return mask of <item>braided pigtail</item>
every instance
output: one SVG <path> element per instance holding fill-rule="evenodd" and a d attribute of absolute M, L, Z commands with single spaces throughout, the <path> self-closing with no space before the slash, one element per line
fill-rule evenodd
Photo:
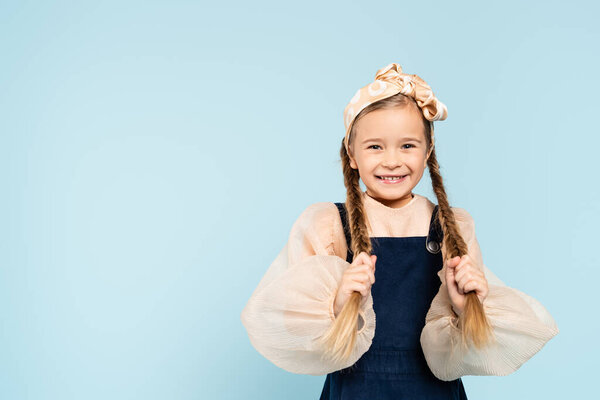
<path fill-rule="evenodd" d="M 346 204 L 348 223 L 351 235 L 351 241 L 350 248 L 355 257 L 363 251 L 371 255 L 372 248 L 367 226 L 366 217 L 361 195 L 362 193 L 359 182 L 360 176 L 358 170 L 351 167 L 349 158 L 342 139 L 340 154 L 345 186 L 347 191 Z M 337 362 L 345 360 L 351 355 L 356 339 L 358 328 L 358 316 L 362 295 L 358 292 L 354 292 L 342 309 L 330 329 L 322 338 L 325 348 L 325 354 Z"/>
<path fill-rule="evenodd" d="M 427 162 L 434 192 L 438 201 L 439 210 L 438 217 L 444 233 L 443 246 L 446 250 L 445 256 L 446 260 L 458 256 L 462 256 L 468 253 L 467 245 L 459 232 L 455 218 L 448 201 L 435 153 L 435 148 L 433 147 Z M 491 338 L 491 327 L 485 313 L 482 305 L 475 291 L 466 293 L 465 307 L 459 321 L 461 328 L 463 345 L 466 345 L 468 339 L 470 339 L 476 347 L 480 348 L 488 344 Z"/>

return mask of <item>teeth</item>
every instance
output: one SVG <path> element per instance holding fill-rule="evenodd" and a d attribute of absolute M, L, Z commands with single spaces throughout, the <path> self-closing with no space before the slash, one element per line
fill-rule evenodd
<path fill-rule="evenodd" d="M 394 177 L 379 177 L 380 179 L 389 180 L 397 180 L 403 177 L 401 176 L 398 176 Z"/>

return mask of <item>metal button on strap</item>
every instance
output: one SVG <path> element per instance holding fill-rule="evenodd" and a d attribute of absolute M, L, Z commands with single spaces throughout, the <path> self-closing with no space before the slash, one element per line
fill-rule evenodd
<path fill-rule="evenodd" d="M 438 253 L 440 250 L 440 246 L 438 242 L 434 241 L 428 241 L 426 245 L 427 249 L 430 253 Z"/>

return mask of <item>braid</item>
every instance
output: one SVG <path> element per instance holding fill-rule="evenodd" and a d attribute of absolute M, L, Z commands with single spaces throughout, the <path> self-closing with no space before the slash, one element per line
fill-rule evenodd
<path fill-rule="evenodd" d="M 439 210 L 438 217 L 444 233 L 443 243 L 442 247 L 446 249 L 445 254 L 446 260 L 457 256 L 462 256 L 468 253 L 468 247 L 464 240 L 460 234 L 458 228 L 453 212 L 449 204 L 439 168 L 435 152 L 435 147 L 432 147 L 430 156 L 427 162 L 430 173 L 433 189 L 438 201 Z M 470 338 L 477 348 L 481 348 L 489 342 L 491 335 L 491 327 L 475 291 L 466 293 L 465 306 L 462 317 L 458 320 L 461 326 L 462 338 L 462 344 L 466 345 L 468 339 Z"/>
<path fill-rule="evenodd" d="M 346 201 L 348 224 L 351 235 L 351 241 L 348 245 L 355 257 L 363 251 L 371 255 L 372 248 L 367 226 L 365 213 L 359 181 L 360 177 L 359 171 L 350 167 L 350 160 L 342 140 L 340 152 L 345 187 L 347 192 Z M 360 292 L 354 292 L 342 309 L 330 329 L 322 338 L 322 342 L 325 346 L 325 354 L 337 362 L 345 360 L 351 355 L 356 340 L 358 323 L 358 313 L 361 301 L 361 296 Z"/>
<path fill-rule="evenodd" d="M 348 223 L 350 230 L 352 243 L 349 244 L 354 255 L 364 252 L 371 253 L 371 242 L 368 233 L 364 208 L 362 200 L 362 193 L 359 182 L 360 176 L 358 170 L 350 167 L 350 159 L 343 145 L 340 150 L 340 154 L 342 161 L 345 186 L 347 190 L 346 203 L 348 218 Z"/>
<path fill-rule="evenodd" d="M 439 166 L 435 152 L 435 148 L 432 148 L 430 157 L 427 162 L 434 192 L 438 201 L 438 206 L 440 211 L 439 216 L 440 222 L 443 228 L 444 233 L 448 233 L 444 237 L 444 241 L 445 247 L 452 255 L 447 258 L 451 258 L 459 254 L 463 254 L 467 253 L 467 246 L 459 232 L 453 213 L 449 204 L 443 183 L 442 177 L 439 171 Z"/>

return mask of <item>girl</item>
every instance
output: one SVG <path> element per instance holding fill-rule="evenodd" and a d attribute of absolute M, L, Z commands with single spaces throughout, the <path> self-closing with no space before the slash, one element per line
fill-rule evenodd
<path fill-rule="evenodd" d="M 293 225 L 286 245 L 270 266 L 241 313 L 241 319 L 255 348 L 276 365 L 290 372 L 315 375 L 327 374 L 320 399 L 467 399 L 460 377 L 466 375 L 506 375 L 515 371 L 559 332 L 557 325 L 543 305 L 527 294 L 507 286 L 484 265 L 476 236 L 473 218 L 466 210 L 449 206 L 435 154 L 433 120 L 445 120 L 448 111 L 419 76 L 403 74 L 400 65 L 393 63 L 377 71 L 374 82 L 358 90 L 343 112 L 346 131 L 340 151 L 347 195 L 345 203 L 320 202 L 308 206 Z M 420 180 L 427 166 L 438 205 L 412 191 Z M 365 193 L 360 189 L 359 180 L 367 187 Z"/>

